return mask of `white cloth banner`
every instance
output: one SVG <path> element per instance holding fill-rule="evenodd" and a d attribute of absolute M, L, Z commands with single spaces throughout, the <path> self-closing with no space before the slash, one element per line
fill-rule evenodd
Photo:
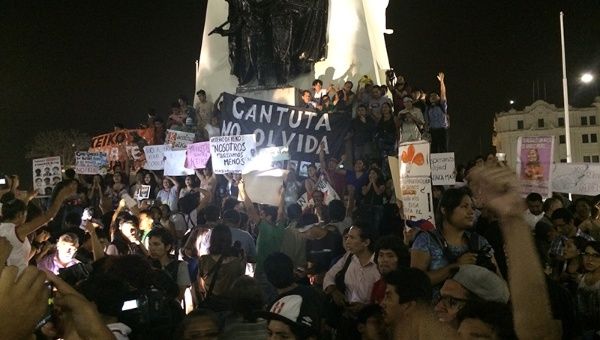
<path fill-rule="evenodd" d="M 557 163 L 552 166 L 552 190 L 556 192 L 593 196 L 600 194 L 600 164 L 596 163 Z"/>
<path fill-rule="evenodd" d="M 165 151 L 171 150 L 170 145 L 152 145 L 150 146 L 144 146 L 144 151 L 146 159 L 146 163 L 144 164 L 143 168 L 147 170 L 160 170 L 164 169 L 165 159 L 164 155 Z"/>
<path fill-rule="evenodd" d="M 245 169 L 256 154 L 256 142 L 254 133 L 246 135 L 220 136 L 210 138 L 210 148 L 213 171 L 215 174 L 234 173 L 245 173 L 253 169 Z"/>
<path fill-rule="evenodd" d="M 185 168 L 186 150 L 176 150 L 172 151 L 164 151 L 165 158 L 164 169 L 164 176 L 179 176 L 192 175 L 196 172 L 192 169 Z"/>

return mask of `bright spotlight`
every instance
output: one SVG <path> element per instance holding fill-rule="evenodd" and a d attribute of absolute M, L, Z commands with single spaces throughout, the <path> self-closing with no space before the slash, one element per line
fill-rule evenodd
<path fill-rule="evenodd" d="M 584 73 L 580 78 L 581 82 L 588 84 L 594 80 L 594 76 L 590 73 Z"/>

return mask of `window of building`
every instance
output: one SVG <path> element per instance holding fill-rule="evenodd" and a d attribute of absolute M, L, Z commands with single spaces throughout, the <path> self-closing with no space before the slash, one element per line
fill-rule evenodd
<path fill-rule="evenodd" d="M 600 156 L 598 155 L 594 155 L 592 156 L 591 157 L 591 161 L 594 163 L 600 163 Z"/>
<path fill-rule="evenodd" d="M 560 144 L 564 144 L 566 143 L 566 139 L 565 135 L 559 135 L 559 142 Z"/>
<path fill-rule="evenodd" d="M 565 121 L 563 117 L 559 117 L 558 120 L 558 126 L 560 127 L 564 127 L 565 123 Z"/>
<path fill-rule="evenodd" d="M 589 143 L 589 135 L 585 134 L 583 134 L 582 137 L 582 143 Z"/>
<path fill-rule="evenodd" d="M 581 121 L 581 125 L 584 126 L 588 125 L 588 121 L 587 116 L 583 116 L 579 118 L 582 120 Z"/>
<path fill-rule="evenodd" d="M 565 159 L 560 159 L 560 163 L 565 163 L 568 161 Z"/>
<path fill-rule="evenodd" d="M 584 162 L 589 163 L 591 162 L 591 157 L 589 156 L 584 156 L 583 159 Z"/>
<path fill-rule="evenodd" d="M 598 139 L 597 141 L 597 134 L 594 133 L 590 135 L 590 142 L 593 143 L 597 143 Z"/>
<path fill-rule="evenodd" d="M 523 120 L 518 120 L 517 123 L 517 129 L 521 130 L 524 129 L 524 125 Z"/>
<path fill-rule="evenodd" d="M 539 119 L 538 120 L 538 127 L 540 128 L 544 127 L 544 120 L 545 119 L 541 118 Z"/>
<path fill-rule="evenodd" d="M 589 119 L 589 125 L 596 125 L 596 117 L 594 116 L 590 116 Z"/>

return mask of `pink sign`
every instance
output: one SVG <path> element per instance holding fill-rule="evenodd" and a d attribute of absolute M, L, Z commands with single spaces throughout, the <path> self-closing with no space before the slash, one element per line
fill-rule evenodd
<path fill-rule="evenodd" d="M 186 148 L 187 152 L 185 164 L 185 167 L 189 169 L 201 169 L 206 168 L 206 165 L 210 157 L 210 142 L 200 142 L 198 143 L 188 144 Z"/>

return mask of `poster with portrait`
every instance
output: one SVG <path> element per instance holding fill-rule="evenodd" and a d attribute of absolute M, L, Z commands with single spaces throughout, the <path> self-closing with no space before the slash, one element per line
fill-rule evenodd
<path fill-rule="evenodd" d="M 554 144 L 554 136 L 531 136 L 529 137 L 519 137 L 517 144 L 517 153 L 518 157 L 516 167 L 517 173 L 521 183 L 521 192 L 524 196 L 534 192 L 546 197 L 552 196 L 551 175 L 551 166 L 553 162 Z"/>
<path fill-rule="evenodd" d="M 61 160 L 59 156 L 51 157 L 33 159 L 32 163 L 33 175 L 34 190 L 38 193 L 38 197 L 50 197 L 54 188 L 62 179 L 62 175 Z"/>

